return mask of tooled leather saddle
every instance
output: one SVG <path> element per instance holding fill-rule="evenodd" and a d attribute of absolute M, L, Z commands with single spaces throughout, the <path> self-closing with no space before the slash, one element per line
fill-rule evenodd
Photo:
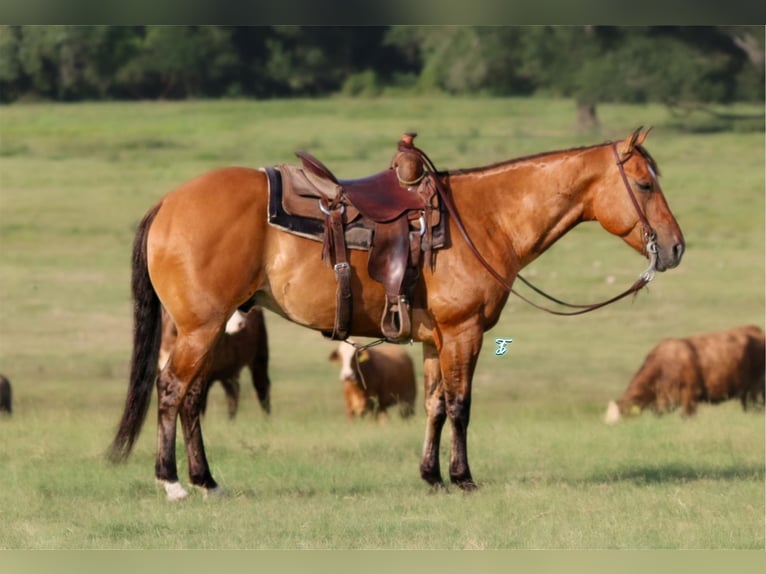
<path fill-rule="evenodd" d="M 367 269 L 369 276 L 384 285 L 386 292 L 386 302 L 380 325 L 383 336 L 390 341 L 399 342 L 409 339 L 411 332 L 411 298 L 423 264 L 433 265 L 433 251 L 447 245 L 446 213 L 442 208 L 436 188 L 433 166 L 426 156 L 413 145 L 414 133 L 406 133 L 398 143 L 398 149 L 388 169 L 368 177 L 350 180 L 338 179 L 321 161 L 304 151 L 295 152 L 302 162 L 301 168 L 288 164 L 264 168 L 269 180 L 269 223 L 288 232 L 323 243 L 322 259 L 334 269 L 337 283 L 335 323 L 332 332 L 323 333 L 334 340 L 345 340 L 350 333 L 353 305 L 350 283 L 352 270 L 348 261 L 348 249 L 369 251 Z"/>

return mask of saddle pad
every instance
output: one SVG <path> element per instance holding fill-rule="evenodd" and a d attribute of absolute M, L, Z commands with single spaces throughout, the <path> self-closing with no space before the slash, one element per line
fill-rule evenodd
<path fill-rule="evenodd" d="M 319 242 L 324 242 L 324 220 L 287 213 L 283 204 L 283 182 L 281 169 L 285 168 L 281 165 L 280 169 L 270 167 L 260 168 L 267 174 L 269 186 L 269 196 L 268 223 L 289 233 Z M 368 251 L 372 244 L 373 233 L 372 229 L 365 226 L 363 221 L 359 220 L 348 224 L 345 230 L 347 248 Z M 306 197 L 305 201 L 310 201 L 310 205 L 304 204 L 311 214 L 315 208 L 318 217 L 323 217 L 317 206 L 317 197 L 310 198 Z M 300 212 L 300 207 L 295 209 Z"/>

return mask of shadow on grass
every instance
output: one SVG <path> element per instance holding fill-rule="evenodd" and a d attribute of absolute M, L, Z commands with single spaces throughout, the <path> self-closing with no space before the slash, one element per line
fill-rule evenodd
<path fill-rule="evenodd" d="M 638 484 L 680 483 L 708 480 L 722 481 L 737 480 L 756 481 L 763 482 L 765 473 L 764 467 L 756 465 L 743 465 L 719 467 L 709 467 L 679 464 L 657 466 L 643 466 L 629 467 L 592 475 L 585 481 L 596 483 L 627 482 Z"/>

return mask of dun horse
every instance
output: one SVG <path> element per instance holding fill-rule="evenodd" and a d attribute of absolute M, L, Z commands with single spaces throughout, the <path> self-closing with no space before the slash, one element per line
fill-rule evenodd
<path fill-rule="evenodd" d="M 482 334 L 497 323 L 517 273 L 580 222 L 594 221 L 651 260 L 653 269 L 662 271 L 679 265 L 684 249 L 683 236 L 659 186 L 656 164 L 643 146 L 647 132 L 638 130 L 626 139 L 587 147 L 551 152 L 477 168 L 433 173 L 450 198 L 449 246 L 435 253 L 432 265 L 423 265 L 412 298 L 411 338 L 423 344 L 426 427 L 420 470 L 421 477 L 431 486 L 443 485 L 438 449 L 444 423 L 449 419 L 452 435 L 449 468 L 450 481 L 466 491 L 476 488 L 469 466 L 467 444 L 473 374 L 482 345 Z M 206 460 L 200 423 L 200 394 L 210 353 L 232 311 L 250 299 L 294 322 L 322 332 L 333 332 L 336 306 L 336 275 L 322 260 L 322 244 L 268 225 L 269 185 L 265 171 L 245 168 L 225 168 L 207 173 L 176 188 L 148 211 L 138 227 L 133 254 L 132 286 L 135 302 L 135 323 L 132 368 L 124 413 L 111 449 L 112 460 L 127 458 L 144 422 L 155 380 L 161 329 L 161 305 L 167 309 L 178 327 L 178 340 L 172 355 L 156 381 L 158 397 L 158 433 L 155 475 L 171 500 L 188 496 L 178 479 L 175 450 L 176 424 L 180 416 L 191 484 L 211 494 L 219 490 Z M 381 337 L 380 318 L 386 304 L 386 289 L 368 274 L 365 252 L 351 250 L 347 257 L 352 271 L 350 287 L 354 305 L 349 334 L 364 337 Z"/>

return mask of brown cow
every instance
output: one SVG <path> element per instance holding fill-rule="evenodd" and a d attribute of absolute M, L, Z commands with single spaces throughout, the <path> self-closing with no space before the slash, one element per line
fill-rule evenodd
<path fill-rule="evenodd" d="M 617 422 L 623 415 L 640 413 L 643 409 L 648 407 L 658 414 L 671 411 L 682 405 L 684 415 L 690 416 L 695 413 L 698 402 L 717 403 L 739 397 L 744 410 L 749 402 L 764 403 L 764 359 L 765 355 L 764 332 L 760 327 L 750 325 L 719 332 L 707 333 L 685 338 L 670 338 L 662 341 L 651 351 L 619 400 L 610 402 L 605 419 L 608 423 Z"/>
<path fill-rule="evenodd" d="M 249 367 L 254 387 L 260 404 L 265 414 L 270 414 L 270 390 L 271 384 L 268 374 L 268 362 L 269 358 L 268 341 L 262 309 L 254 305 L 246 314 L 238 310 L 231 316 L 213 354 L 213 365 L 202 387 L 202 413 L 206 411 L 207 397 L 210 388 L 215 381 L 220 381 L 226 393 L 229 418 L 233 419 L 237 412 L 240 391 L 239 376 L 245 366 Z M 160 370 L 165 365 L 175 342 L 177 335 L 176 327 L 163 307 L 162 314 L 163 325 L 162 340 L 158 364 Z"/>
<path fill-rule="evenodd" d="M 12 394 L 10 382 L 6 377 L 0 374 L 0 413 L 5 413 L 9 415 L 12 413 Z"/>
<path fill-rule="evenodd" d="M 359 352 L 357 358 L 354 357 L 355 349 L 353 345 L 342 341 L 329 357 L 330 361 L 339 361 L 341 365 L 340 378 L 344 385 L 344 393 L 346 405 L 346 413 L 348 417 L 363 416 L 370 412 L 374 413 L 376 419 L 385 420 L 387 408 L 398 403 L 400 415 L 404 418 L 411 416 L 414 412 L 414 403 L 416 395 L 415 373 L 412 359 L 406 351 L 398 346 L 390 345 L 371 347 Z"/>

